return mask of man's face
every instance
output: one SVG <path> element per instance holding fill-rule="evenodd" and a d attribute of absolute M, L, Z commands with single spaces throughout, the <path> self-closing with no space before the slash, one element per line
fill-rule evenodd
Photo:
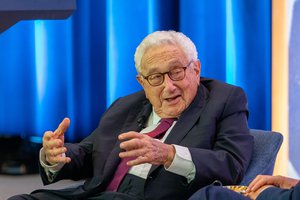
<path fill-rule="evenodd" d="M 157 73 L 164 73 L 174 69 L 183 67 L 187 67 L 185 71 L 185 76 L 182 80 L 176 81 L 171 80 L 167 73 L 164 76 L 164 81 L 161 85 L 157 86 L 151 86 L 147 80 L 139 76 L 137 76 L 138 81 L 143 87 L 147 97 L 153 106 L 156 113 L 162 118 L 172 118 L 179 117 L 184 110 L 190 105 L 196 95 L 198 87 L 200 80 L 200 62 L 197 60 L 190 63 L 191 59 L 188 61 L 186 56 L 179 46 L 167 44 L 164 44 L 148 49 L 143 56 L 141 62 L 141 74 L 145 77 Z"/>

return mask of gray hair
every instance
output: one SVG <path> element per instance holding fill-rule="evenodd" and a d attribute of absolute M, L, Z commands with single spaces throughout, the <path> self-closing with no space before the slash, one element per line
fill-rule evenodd
<path fill-rule="evenodd" d="M 134 57 L 135 65 L 136 69 L 139 74 L 141 73 L 141 61 L 143 56 L 147 49 L 151 48 L 151 47 L 163 44 L 170 44 L 179 45 L 189 60 L 195 60 L 195 62 L 198 58 L 198 54 L 195 46 L 193 42 L 187 36 L 180 32 L 172 31 L 173 30 L 169 31 L 157 31 L 150 34 L 146 37 L 143 40 L 137 48 Z"/>

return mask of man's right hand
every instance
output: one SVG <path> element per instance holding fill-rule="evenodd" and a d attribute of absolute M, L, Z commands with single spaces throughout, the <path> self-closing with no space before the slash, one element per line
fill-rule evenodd
<path fill-rule="evenodd" d="M 258 175 L 250 184 L 248 187 L 247 192 L 254 191 L 258 190 L 260 187 L 267 185 L 271 185 L 284 189 L 289 189 L 299 183 L 299 180 L 283 176 L 277 175 L 278 176 L 264 175 Z"/>
<path fill-rule="evenodd" d="M 299 180 L 283 176 L 260 175 L 259 175 L 251 182 L 246 191 L 246 196 L 252 199 L 257 199 L 258 196 L 266 189 L 273 186 L 274 187 L 275 186 L 284 189 L 289 189 L 299 183 Z"/>
<path fill-rule="evenodd" d="M 46 161 L 51 165 L 57 164 L 60 163 L 69 163 L 71 160 L 71 158 L 63 156 L 63 155 L 67 150 L 67 149 L 64 145 L 64 135 L 68 128 L 70 124 L 70 122 L 69 118 L 65 118 L 54 132 L 50 131 L 46 131 L 44 134 L 43 139 L 43 149 L 45 153 L 46 157 Z"/>

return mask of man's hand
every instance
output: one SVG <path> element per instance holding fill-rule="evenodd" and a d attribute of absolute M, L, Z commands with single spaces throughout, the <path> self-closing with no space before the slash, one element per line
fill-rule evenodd
<path fill-rule="evenodd" d="M 250 184 L 248 187 L 247 191 L 249 192 L 258 190 L 259 188 L 265 185 L 271 185 L 284 189 L 289 189 L 294 186 L 299 182 L 299 180 L 286 177 L 282 176 L 278 176 L 262 175 L 258 175 Z"/>
<path fill-rule="evenodd" d="M 152 138 L 147 135 L 131 131 L 126 133 L 121 134 L 118 138 L 121 140 L 127 140 L 120 143 L 120 148 L 126 150 L 118 155 L 122 158 L 129 157 L 133 157 L 133 160 L 129 161 L 127 164 L 131 166 L 145 163 L 149 163 L 155 165 L 164 165 L 165 167 L 169 167 L 173 160 L 175 155 L 175 148 L 171 145 L 163 143 L 158 140 Z"/>
<path fill-rule="evenodd" d="M 252 199 L 256 199 L 261 192 L 269 187 L 275 186 L 284 189 L 289 189 L 294 186 L 299 182 L 299 180 L 286 177 L 282 176 L 278 176 L 262 175 L 258 175 L 250 184 L 246 192 L 246 196 L 250 197 Z"/>
<path fill-rule="evenodd" d="M 69 118 L 65 118 L 60 124 L 58 128 L 53 132 L 51 131 L 47 131 L 44 133 L 43 140 L 43 148 L 46 156 L 46 160 L 49 164 L 53 165 L 59 163 L 68 163 L 72 160 L 68 157 L 64 157 L 61 155 L 67 151 L 66 147 L 64 147 L 64 134 L 68 128 L 70 124 L 70 122 Z"/>

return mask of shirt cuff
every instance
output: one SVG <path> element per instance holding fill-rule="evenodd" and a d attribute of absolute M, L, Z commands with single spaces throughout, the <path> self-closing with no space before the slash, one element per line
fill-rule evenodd
<path fill-rule="evenodd" d="M 40 162 L 41 166 L 43 167 L 48 179 L 48 181 L 52 182 L 53 180 L 54 175 L 61 170 L 64 165 L 64 163 L 58 163 L 53 165 L 49 164 L 46 160 L 46 157 L 43 149 L 42 147 L 39 154 Z M 65 157 L 66 157 L 65 153 L 63 153 L 62 156 Z"/>
<path fill-rule="evenodd" d="M 174 147 L 176 152 L 172 163 L 171 164 L 168 168 L 165 168 L 166 170 L 179 175 L 183 176 L 187 178 L 187 182 L 190 183 L 195 178 L 196 170 L 194 163 L 193 163 L 189 149 L 186 147 L 181 146 L 172 144 Z"/>

